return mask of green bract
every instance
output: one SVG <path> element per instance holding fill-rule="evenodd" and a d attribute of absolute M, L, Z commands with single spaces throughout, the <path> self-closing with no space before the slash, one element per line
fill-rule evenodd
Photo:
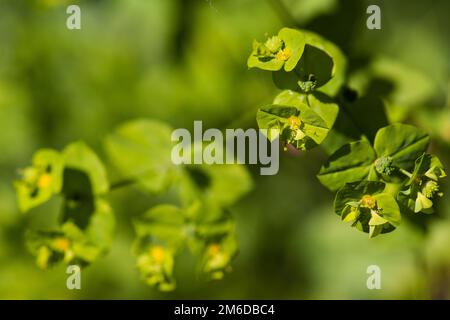
<path fill-rule="evenodd" d="M 433 201 L 438 197 L 444 196 L 439 187 L 439 180 L 447 176 L 439 159 L 436 156 L 428 154 L 424 154 L 416 160 L 414 170 L 411 176 L 407 181 L 398 196 L 399 201 L 414 212 L 433 213 Z"/>
<path fill-rule="evenodd" d="M 313 93 L 309 95 L 300 94 L 300 93 L 289 90 L 285 90 L 278 94 L 275 98 L 273 102 L 276 105 L 284 105 L 291 106 L 295 107 L 299 109 L 304 109 L 305 104 L 313 111 L 322 119 L 330 130 L 333 126 L 338 115 L 339 109 L 338 105 L 331 99 L 325 95 L 318 92 Z"/>
<path fill-rule="evenodd" d="M 393 196 L 385 191 L 386 184 L 380 182 L 360 181 L 358 182 L 348 183 L 341 189 L 337 192 L 334 206 L 336 214 L 340 215 L 342 220 L 346 222 L 351 222 L 352 226 L 361 231 L 368 233 L 371 238 L 381 233 L 385 233 L 393 231 L 400 223 L 401 217 L 399 208 Z"/>
<path fill-rule="evenodd" d="M 303 53 L 305 45 L 304 35 L 300 32 L 296 30 L 287 28 L 282 28 L 278 34 L 278 36 L 274 36 L 270 38 L 264 43 L 254 42 L 253 46 L 253 50 L 247 62 L 249 68 L 258 68 L 270 71 L 277 71 L 284 67 L 284 70 L 288 72 L 295 68 Z"/>
<path fill-rule="evenodd" d="M 177 173 L 177 167 L 171 162 L 171 152 L 173 144 L 171 140 L 172 128 L 163 122 L 154 120 L 146 120 L 142 119 L 129 122 L 119 127 L 113 134 L 109 135 L 105 141 L 105 149 L 111 161 L 117 168 L 121 174 L 130 179 L 137 181 L 139 186 L 152 193 L 157 193 L 165 191 L 173 181 Z"/>
<path fill-rule="evenodd" d="M 32 208 L 40 205 L 47 201 L 55 194 L 60 192 L 62 185 L 63 159 L 61 155 L 56 151 L 48 149 L 44 149 L 37 152 L 33 157 L 32 166 L 24 169 L 20 171 L 21 176 L 21 180 L 15 182 L 15 187 L 17 192 L 19 208 L 22 212 L 26 212 Z"/>
<path fill-rule="evenodd" d="M 318 175 L 319 181 L 331 190 L 335 191 L 345 185 L 345 183 L 364 180 L 376 181 L 380 179 L 389 182 L 396 179 L 394 175 L 401 175 L 399 169 L 409 170 L 414 166 L 414 162 L 420 155 L 426 151 L 429 141 L 429 136 L 423 131 L 413 126 L 402 124 L 394 124 L 389 126 L 382 128 L 377 132 L 373 146 L 366 140 L 361 140 L 345 145 L 335 152 L 322 167 Z"/>
<path fill-rule="evenodd" d="M 98 199 L 95 212 L 91 215 L 89 225 L 83 230 L 74 223 L 70 221 L 63 223 L 60 228 L 51 230 L 40 230 L 36 231 L 30 230 L 27 234 L 27 244 L 32 253 L 36 255 L 36 263 L 40 268 L 45 269 L 57 263 L 62 261 L 67 264 L 76 264 L 82 266 L 90 265 L 98 256 L 107 252 L 112 241 L 112 236 L 114 229 L 114 217 L 111 209 L 107 202 Z"/>
<path fill-rule="evenodd" d="M 298 104 L 297 107 L 274 105 L 264 107 L 258 110 L 257 117 L 258 126 L 262 129 L 268 129 L 269 140 L 272 141 L 279 137 L 282 143 L 292 145 L 299 150 L 308 150 L 321 143 L 326 138 L 329 128 L 324 120 L 315 112 L 305 104 Z"/>

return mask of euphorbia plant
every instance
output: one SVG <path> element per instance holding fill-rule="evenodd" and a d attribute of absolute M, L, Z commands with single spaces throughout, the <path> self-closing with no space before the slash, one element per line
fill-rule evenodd
<path fill-rule="evenodd" d="M 21 178 L 15 183 L 20 211 L 27 212 L 55 197 L 60 197 L 63 203 L 57 224 L 45 230 L 28 230 L 27 242 L 41 269 L 59 263 L 89 265 L 110 248 L 116 222 L 107 196 L 117 188 L 133 185 L 149 196 L 163 194 L 172 195 L 170 202 L 155 205 L 133 221 L 136 237 L 133 248 L 137 261 L 137 267 L 146 283 L 166 291 L 175 289 L 174 271 L 178 254 L 186 249 L 197 257 L 199 272 L 211 279 L 221 279 L 229 269 L 238 251 L 235 234 L 235 222 L 227 209 L 251 188 L 251 180 L 243 165 L 223 165 L 177 166 L 171 161 L 172 139 L 172 128 L 165 123 L 153 120 L 139 120 L 124 124 L 105 139 L 104 145 L 109 161 L 123 179 L 111 184 L 104 164 L 92 149 L 81 142 L 71 144 L 61 151 L 44 149 L 35 153 L 31 166 L 20 171 Z M 334 205 L 335 212 L 343 220 L 372 237 L 395 230 L 400 224 L 403 215 L 431 213 L 438 198 L 443 196 L 438 185 L 446 175 L 443 167 L 437 156 L 426 153 L 430 139 L 427 133 L 413 126 L 399 123 L 376 126 L 370 117 L 379 118 L 368 111 L 357 109 L 380 104 L 365 97 L 358 98 L 346 85 L 346 58 L 337 46 L 318 35 L 308 31 L 283 28 L 278 34 L 261 43 L 255 42 L 247 64 L 251 68 L 257 68 L 271 72 L 275 84 L 281 91 L 270 104 L 259 109 L 256 116 L 259 128 L 268 130 L 268 140 L 281 139 L 285 149 L 290 147 L 303 152 L 321 145 L 331 154 L 317 175 L 320 182 L 336 194 Z"/>
<path fill-rule="evenodd" d="M 326 151 L 332 151 L 330 156 L 318 174 L 319 181 L 332 191 L 337 192 L 334 204 L 336 214 L 356 228 L 367 233 L 371 237 L 392 231 L 400 225 L 401 215 L 425 213 L 433 212 L 434 201 L 443 195 L 439 188 L 440 179 L 446 176 L 443 166 L 435 155 L 426 154 L 430 139 L 427 133 L 411 125 L 396 123 L 373 128 L 375 122 L 368 124 L 368 119 L 373 116 L 375 120 L 379 115 L 372 115 L 370 107 L 381 103 L 364 97 L 358 98 L 355 92 L 346 87 L 346 61 L 342 53 L 335 45 L 315 34 L 308 31 L 283 28 L 277 36 L 269 37 L 265 43 L 255 42 L 253 50 L 248 60 L 248 67 L 270 71 L 276 86 L 284 91 L 275 97 L 273 104 L 260 108 L 256 115 L 258 126 L 262 129 L 275 129 L 276 133 L 269 136 L 269 140 L 280 139 L 286 149 L 290 146 L 300 151 L 304 151 L 326 143 Z M 357 110 L 362 106 L 368 109 L 362 118 L 361 114 L 365 111 Z M 346 134 L 346 131 L 357 132 L 358 139 L 354 139 L 355 134 Z M 351 130 L 342 130 L 342 126 L 352 126 Z M 337 117 L 341 118 L 340 124 L 336 125 Z"/>

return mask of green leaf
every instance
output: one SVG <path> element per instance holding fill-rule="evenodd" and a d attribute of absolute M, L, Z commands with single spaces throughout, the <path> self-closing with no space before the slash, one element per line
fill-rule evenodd
<path fill-rule="evenodd" d="M 97 247 L 103 252 L 106 252 L 110 247 L 112 243 L 115 229 L 115 218 L 111 207 L 107 201 L 103 199 L 97 199 L 95 203 L 95 211 L 92 215 L 89 222 L 87 229 L 84 231 L 87 239 Z"/>
<path fill-rule="evenodd" d="M 338 189 L 348 182 L 363 180 L 368 180 L 375 181 L 381 178 L 387 182 L 390 182 L 387 173 L 392 173 L 395 168 L 408 170 L 414 165 L 414 160 L 424 152 L 428 146 L 429 138 L 427 134 L 421 130 L 409 125 L 395 124 L 380 129 L 375 136 L 374 149 L 368 140 L 363 140 L 344 145 L 333 154 L 321 169 L 318 175 L 319 181 L 333 191 Z"/>
<path fill-rule="evenodd" d="M 140 186 L 146 190 L 155 193 L 161 192 L 167 189 L 172 182 L 177 173 L 177 169 L 171 159 L 171 152 L 173 144 L 171 140 L 172 129 L 167 125 L 161 122 L 153 120 L 137 120 L 124 124 L 119 128 L 105 140 L 105 145 L 106 151 L 111 161 L 127 179 L 134 179 L 138 181 Z"/>
<path fill-rule="evenodd" d="M 42 204 L 49 200 L 53 195 L 60 192 L 62 184 L 62 175 L 64 164 L 61 155 L 56 151 L 48 149 L 42 149 L 33 156 L 32 166 L 21 170 L 21 180 L 15 181 L 14 185 L 16 189 L 19 207 L 22 212 L 26 212 L 33 208 Z"/>
<path fill-rule="evenodd" d="M 425 152 L 429 144 L 429 137 L 427 133 L 422 130 L 410 125 L 402 124 L 394 124 L 380 129 L 376 135 L 374 143 L 374 148 L 378 156 L 378 157 L 385 156 L 391 157 L 393 161 L 393 165 L 407 170 L 413 167 L 416 159 Z"/>
<path fill-rule="evenodd" d="M 358 137 L 364 135 L 367 139 L 373 143 L 378 130 L 381 128 L 389 125 L 386 114 L 384 102 L 379 97 L 371 96 L 364 96 L 350 102 L 343 100 L 340 105 L 342 110 L 341 115 L 348 118 L 343 121 L 350 122 L 343 125 L 348 127 L 336 127 L 344 132 L 349 131 L 350 135 L 353 128 L 349 128 L 350 125 L 358 131 Z"/>
<path fill-rule="evenodd" d="M 305 49 L 305 39 L 303 34 L 297 30 L 288 28 L 282 28 L 278 35 L 281 40 L 283 40 L 286 46 L 290 51 L 290 58 L 285 62 L 284 67 L 284 71 L 288 72 L 292 71 L 296 66 L 303 54 Z"/>
<path fill-rule="evenodd" d="M 284 61 L 274 58 L 261 58 L 257 57 L 254 53 L 248 59 L 247 64 L 249 68 L 258 68 L 264 70 L 271 71 L 275 71 L 279 70 L 283 67 L 284 63 Z"/>
<path fill-rule="evenodd" d="M 386 219 L 389 223 L 395 227 L 399 226 L 401 220 L 401 216 L 399 207 L 396 201 L 392 195 L 387 193 L 382 193 L 378 194 L 375 194 L 374 197 L 376 200 L 379 207 L 382 208 L 382 215 L 383 219 Z"/>
<path fill-rule="evenodd" d="M 418 109 L 426 105 L 430 100 L 439 95 L 439 89 L 427 75 L 420 71 L 415 70 L 413 66 L 404 64 L 400 62 L 384 56 L 377 56 L 373 58 L 368 66 L 351 74 L 349 81 L 350 87 L 354 88 L 362 95 L 370 95 L 382 98 L 385 102 L 388 115 L 390 122 L 400 122 L 406 119 L 413 110 L 415 114 Z M 425 108 L 429 114 L 430 108 Z"/>
<path fill-rule="evenodd" d="M 317 177 L 321 183 L 333 191 L 335 191 L 342 187 L 347 183 L 369 179 L 376 180 L 376 175 L 374 175 L 374 169 L 373 164 L 376 158 L 375 152 L 370 144 L 367 140 L 360 140 L 343 146 L 331 156 L 322 167 Z"/>

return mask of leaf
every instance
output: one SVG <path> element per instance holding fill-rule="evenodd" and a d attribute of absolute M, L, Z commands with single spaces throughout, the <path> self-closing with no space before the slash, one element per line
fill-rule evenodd
<path fill-rule="evenodd" d="M 284 61 L 275 58 L 267 59 L 269 58 L 264 59 L 260 58 L 253 54 L 248 58 L 247 64 L 249 68 L 258 68 L 263 70 L 272 71 L 276 71 L 280 70 L 283 66 L 284 65 Z"/>
<path fill-rule="evenodd" d="M 334 192 L 348 183 L 356 181 L 366 180 L 369 176 L 373 177 L 374 169 L 373 164 L 376 159 L 376 155 L 375 152 L 367 140 L 360 140 L 343 146 L 331 156 L 322 167 L 317 177 L 321 183 Z"/>
<path fill-rule="evenodd" d="M 88 240 L 97 246 L 102 252 L 106 252 L 110 247 L 112 243 L 115 229 L 115 218 L 111 207 L 107 201 L 103 199 L 97 199 L 95 203 L 95 211 L 92 215 L 90 219 L 89 224 L 87 228 L 84 232 Z"/>
<path fill-rule="evenodd" d="M 111 161 L 127 179 L 134 179 L 138 181 L 140 186 L 146 190 L 155 193 L 161 192 L 168 188 L 177 173 L 177 169 L 171 159 L 171 152 L 173 144 L 171 140 L 172 129 L 164 123 L 154 120 L 136 120 L 125 124 L 118 128 L 113 134 L 109 135 L 105 141 L 105 149 Z"/>
<path fill-rule="evenodd" d="M 399 226 L 401 220 L 401 216 L 399 207 L 395 199 L 391 194 L 385 193 L 381 193 L 379 194 L 375 194 L 374 197 L 378 204 L 378 206 L 382 208 L 382 218 L 387 220 L 389 223 L 395 227 Z"/>
<path fill-rule="evenodd" d="M 380 129 L 376 135 L 374 143 L 374 148 L 378 156 L 378 157 L 385 156 L 391 157 L 395 166 L 405 169 L 409 169 L 413 167 L 416 159 L 425 152 L 428 147 L 429 141 L 429 137 L 427 133 L 422 130 L 410 125 L 402 124 L 394 124 Z"/>
<path fill-rule="evenodd" d="M 439 91 L 433 81 L 425 74 L 420 71 L 416 70 L 411 66 L 384 56 L 376 56 L 368 66 L 351 74 L 349 81 L 350 87 L 354 88 L 362 95 L 368 95 L 380 97 L 385 101 L 388 115 L 390 122 L 399 122 L 405 120 L 412 111 L 417 112 L 417 109 L 427 104 L 430 100 L 439 95 Z M 427 108 L 427 114 L 431 110 Z"/>
<path fill-rule="evenodd" d="M 359 98 L 352 102 L 342 102 L 340 106 L 343 111 L 341 114 L 349 118 L 350 124 L 346 124 L 354 127 L 358 130 L 359 136 L 363 135 L 366 136 L 369 141 L 373 143 L 373 142 L 378 130 L 383 127 L 388 126 L 388 122 L 383 101 L 379 97 L 371 96 L 365 96 Z M 352 129 L 347 127 L 341 128 L 337 128 L 344 132 Z"/>
<path fill-rule="evenodd" d="M 297 30 L 288 28 L 282 28 L 278 35 L 280 39 L 284 41 L 286 48 L 290 48 L 291 55 L 289 59 L 285 62 L 284 67 L 284 71 L 288 72 L 292 71 L 296 66 L 303 54 L 305 49 L 305 38 L 303 34 Z"/>

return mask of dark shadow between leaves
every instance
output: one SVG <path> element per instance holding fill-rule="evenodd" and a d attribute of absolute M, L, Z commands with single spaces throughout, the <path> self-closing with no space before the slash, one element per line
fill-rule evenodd
<path fill-rule="evenodd" d="M 188 166 L 187 165 L 186 170 L 188 172 L 189 176 L 195 184 L 200 190 L 204 190 L 208 188 L 211 184 L 211 179 L 205 172 L 198 168 Z"/>
<path fill-rule="evenodd" d="M 70 168 L 66 168 L 63 174 L 64 180 L 62 192 L 64 196 L 62 222 L 73 221 L 80 229 L 84 229 L 88 226 L 91 215 L 95 212 L 95 203 L 90 178 L 86 173 L 80 170 Z"/>

